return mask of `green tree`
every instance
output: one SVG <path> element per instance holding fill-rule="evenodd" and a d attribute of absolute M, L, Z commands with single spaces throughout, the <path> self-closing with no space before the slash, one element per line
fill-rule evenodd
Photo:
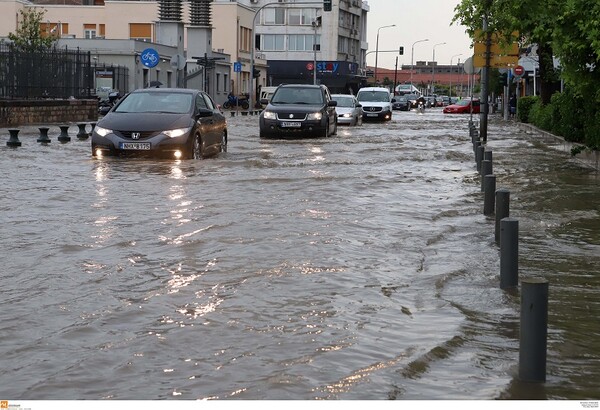
<path fill-rule="evenodd" d="M 45 10 L 39 10 L 35 8 L 25 8 L 20 10 L 19 24 L 15 33 L 9 33 L 8 37 L 11 42 L 10 44 L 13 49 L 24 51 L 38 51 L 48 49 L 53 45 L 57 38 L 55 35 L 43 36 L 41 30 L 41 24 L 45 14 Z"/>
<path fill-rule="evenodd" d="M 554 69 L 553 61 L 552 35 L 556 21 L 556 12 L 562 8 L 562 2 L 558 0 L 546 0 L 542 2 L 535 0 L 463 0 L 455 9 L 455 14 L 453 22 L 459 22 L 467 27 L 469 33 L 473 36 L 475 31 L 482 28 L 483 19 L 487 16 L 488 26 L 488 32 L 504 33 L 503 41 L 507 43 L 516 40 L 511 37 L 513 32 L 519 32 L 519 43 L 524 44 L 537 44 L 538 48 L 541 95 L 543 103 L 549 103 L 553 90 L 552 84 L 556 83 L 557 77 Z"/>

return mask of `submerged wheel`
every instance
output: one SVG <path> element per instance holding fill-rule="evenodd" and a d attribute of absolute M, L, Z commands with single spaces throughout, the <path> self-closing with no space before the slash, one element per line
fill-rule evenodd
<path fill-rule="evenodd" d="M 203 144 L 201 136 L 198 134 L 196 134 L 193 139 L 189 157 L 189 159 L 201 159 L 202 157 L 202 144 Z"/>
<path fill-rule="evenodd" d="M 225 131 L 223 131 L 221 139 L 221 145 L 220 143 L 221 152 L 227 152 L 227 135 Z"/>
<path fill-rule="evenodd" d="M 249 102 L 245 100 L 241 102 L 241 105 L 243 109 L 249 109 Z"/>

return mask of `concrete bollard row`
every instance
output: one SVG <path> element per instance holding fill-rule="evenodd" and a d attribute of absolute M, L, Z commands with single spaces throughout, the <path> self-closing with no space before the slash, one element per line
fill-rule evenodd
<path fill-rule="evenodd" d="M 500 289 L 508 291 L 518 288 L 519 282 L 519 269 L 518 265 L 519 253 L 519 220 L 510 217 L 509 205 L 510 199 L 510 191 L 506 189 L 496 189 L 496 177 L 493 173 L 492 158 L 492 150 L 485 150 L 485 144 L 480 141 L 477 131 L 470 120 L 469 131 L 471 135 L 477 170 L 481 177 L 481 190 L 484 194 L 484 201 L 483 212 L 485 216 L 495 214 L 495 241 L 500 247 Z M 522 279 L 521 285 L 520 337 L 519 364 L 519 380 L 526 382 L 546 382 L 546 372 L 548 305 L 548 281 L 541 279 Z"/>
<path fill-rule="evenodd" d="M 90 123 L 91 129 L 89 133 L 86 131 L 87 123 L 77 123 L 79 130 L 76 137 L 80 140 L 84 140 L 90 137 L 95 129 L 96 122 Z M 20 147 L 22 144 L 18 136 L 20 129 L 9 129 L 9 139 L 7 142 L 7 146 L 12 147 Z M 50 128 L 48 127 L 39 127 L 39 136 L 37 140 L 38 143 L 46 144 L 52 142 L 48 135 Z M 64 143 L 71 141 L 71 137 L 69 135 L 69 125 L 59 125 L 60 133 L 57 140 Z"/>

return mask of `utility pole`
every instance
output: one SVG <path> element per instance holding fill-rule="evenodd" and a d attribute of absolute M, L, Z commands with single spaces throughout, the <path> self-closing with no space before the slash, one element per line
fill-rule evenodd
<path fill-rule="evenodd" d="M 480 135 L 481 139 L 484 143 L 487 142 L 488 119 L 489 107 L 489 78 L 491 54 L 491 32 L 489 28 L 489 15 L 491 11 L 492 0 L 486 0 L 483 21 L 483 32 L 485 36 L 485 64 L 482 73 L 482 85 L 480 107 L 481 105 L 480 126 Z"/>

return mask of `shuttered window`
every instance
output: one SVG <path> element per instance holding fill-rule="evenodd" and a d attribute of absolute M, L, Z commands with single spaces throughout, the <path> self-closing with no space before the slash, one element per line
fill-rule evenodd
<path fill-rule="evenodd" d="M 148 41 L 152 40 L 152 23 L 130 23 L 130 39 L 136 39 Z"/>

